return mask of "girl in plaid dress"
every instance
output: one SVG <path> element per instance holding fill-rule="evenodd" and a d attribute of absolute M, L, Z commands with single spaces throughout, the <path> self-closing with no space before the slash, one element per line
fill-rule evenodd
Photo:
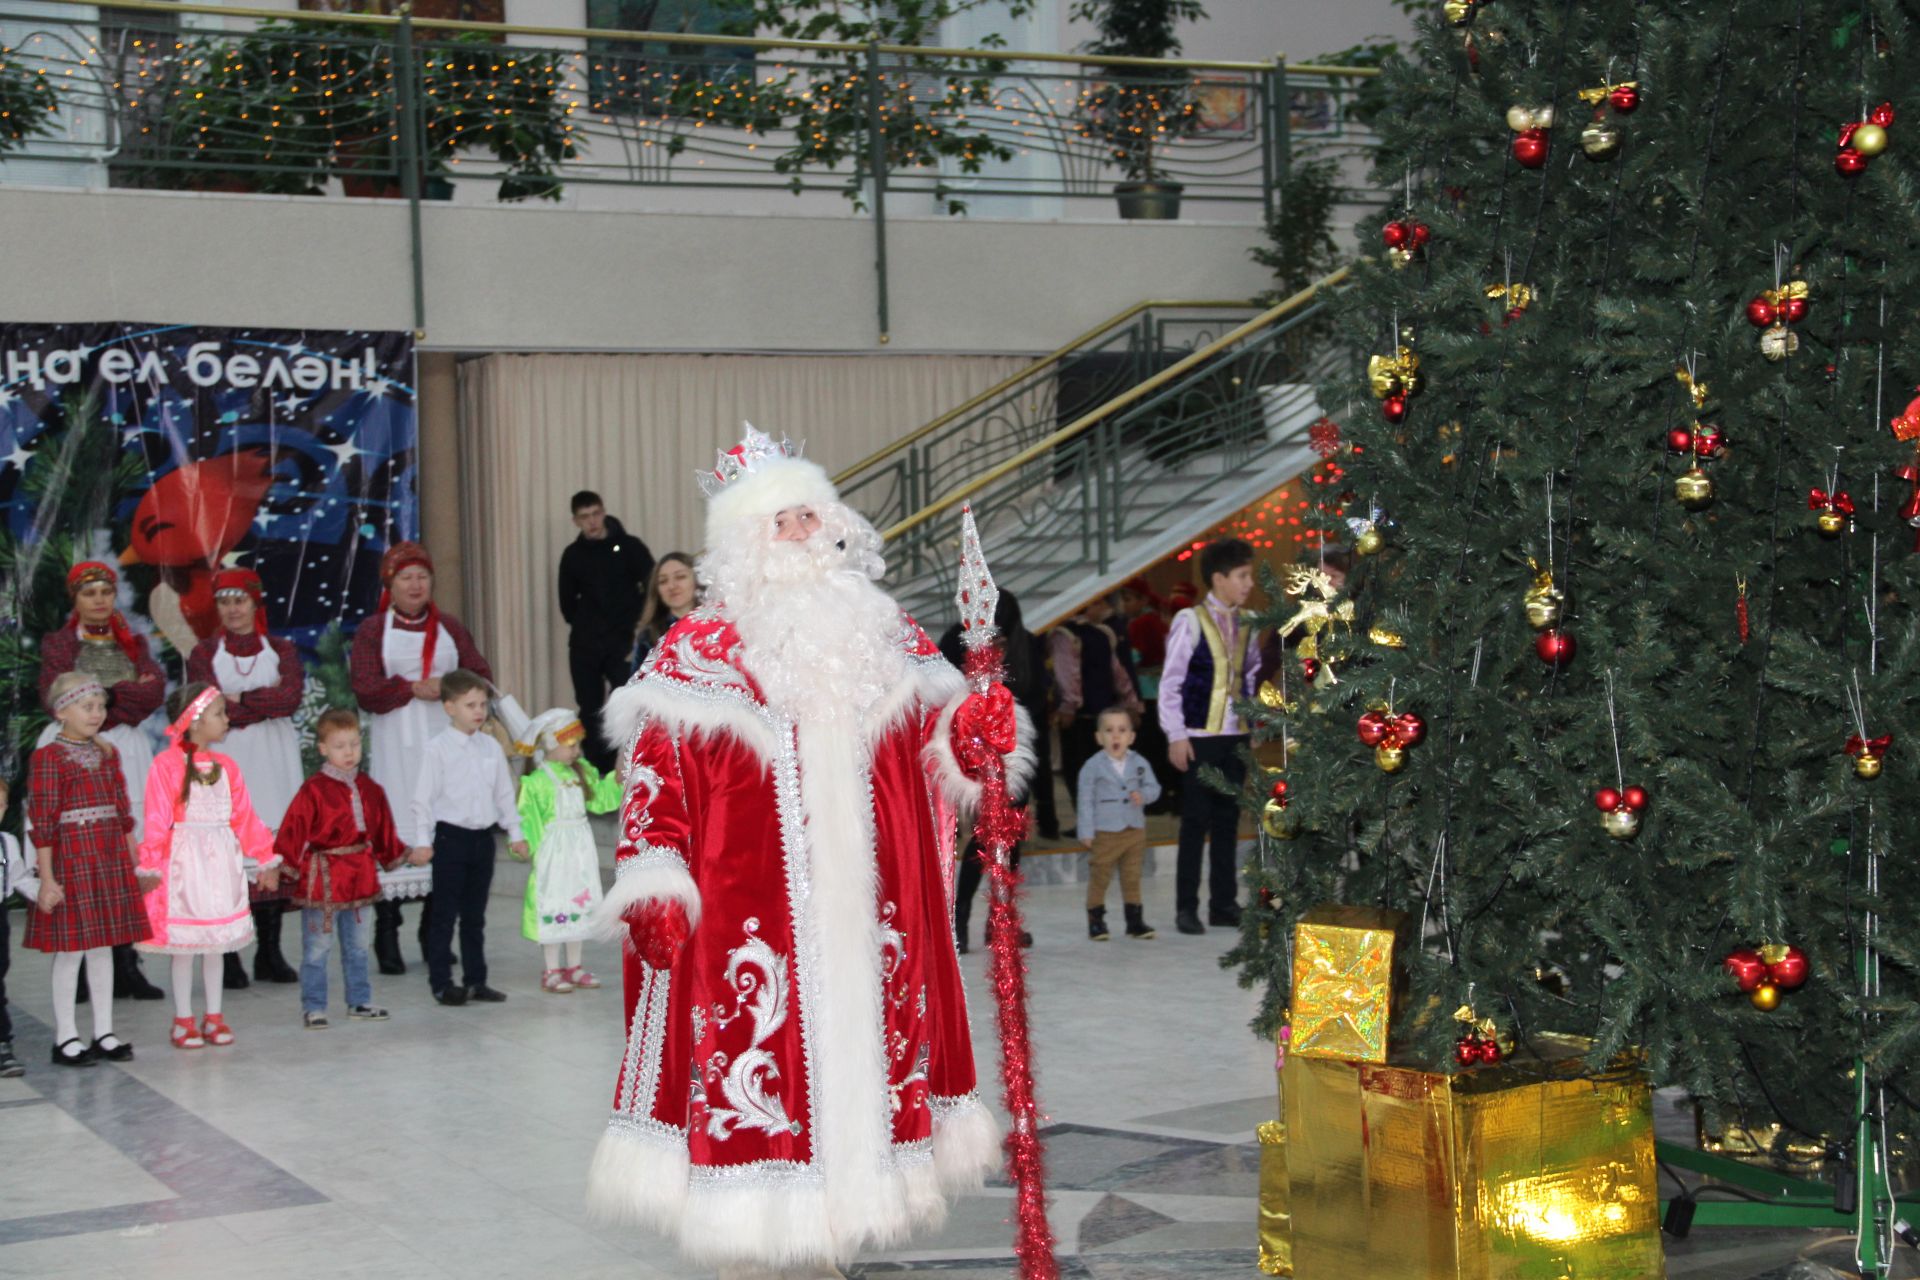
<path fill-rule="evenodd" d="M 228 728 L 224 696 L 212 685 L 195 682 L 175 691 L 168 699 L 170 747 L 155 758 L 145 789 L 145 832 L 139 847 L 140 866 L 157 876 L 145 899 L 153 935 L 140 949 L 171 955 L 175 1015 L 170 1041 L 178 1049 L 232 1045 L 234 1037 L 222 1014 L 222 955 L 252 941 L 253 930 L 243 858 L 250 855 L 259 862 L 261 888 L 275 890 L 282 859 L 273 851 L 273 836 L 255 813 L 242 774 L 232 759 L 208 749 L 225 738 Z M 199 1027 L 194 1024 L 191 996 L 194 957 L 203 957 L 202 976 L 208 1013 Z"/>
<path fill-rule="evenodd" d="M 113 945 L 144 940 L 151 934 L 139 895 L 131 837 L 134 824 L 118 752 L 99 735 L 107 717 L 107 691 L 92 675 L 72 670 L 51 682 L 47 705 L 59 727 L 57 736 L 34 752 L 30 766 L 27 815 L 38 844 L 40 882 L 34 910 L 29 913 L 25 945 L 53 954 L 52 977 L 55 1035 L 52 1063 L 70 1067 L 92 1066 L 99 1057 L 121 1062 L 133 1058 L 133 1046 L 113 1034 Z M 77 1036 L 76 993 L 83 960 L 88 974 L 95 1035 L 90 1047 Z"/>

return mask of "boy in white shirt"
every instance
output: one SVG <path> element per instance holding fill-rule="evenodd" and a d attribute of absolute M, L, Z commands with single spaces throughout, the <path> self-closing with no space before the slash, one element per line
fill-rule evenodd
<path fill-rule="evenodd" d="M 431 860 L 433 891 L 427 937 L 429 980 L 435 1000 L 454 1007 L 472 1001 L 503 1003 L 507 995 L 488 986 L 484 944 L 485 914 L 495 861 L 493 827 L 505 827 L 514 855 L 526 859 L 513 782 L 504 753 L 495 739 L 479 732 L 489 713 L 489 684 L 471 671 L 455 670 L 440 678 L 441 703 L 452 723 L 426 743 L 404 835 L 417 854 L 424 851 Z M 458 927 L 463 983 L 452 983 L 452 942 Z"/>

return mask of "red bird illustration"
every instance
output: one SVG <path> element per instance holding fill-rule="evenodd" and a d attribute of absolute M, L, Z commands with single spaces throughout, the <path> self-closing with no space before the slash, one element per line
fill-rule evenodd
<path fill-rule="evenodd" d="M 220 626 L 212 592 L 212 576 L 251 527 L 259 506 L 275 482 L 273 452 L 265 446 L 250 446 L 216 457 L 182 465 L 154 482 L 140 501 L 132 520 L 132 543 L 121 557 L 122 564 L 146 563 L 159 569 L 161 581 L 150 600 L 150 613 L 174 647 L 184 653 Z"/>

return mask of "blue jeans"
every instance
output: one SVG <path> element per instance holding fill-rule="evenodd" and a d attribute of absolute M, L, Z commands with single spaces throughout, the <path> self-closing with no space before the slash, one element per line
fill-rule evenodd
<path fill-rule="evenodd" d="M 337 942 L 341 953 L 347 1006 L 352 1007 L 370 1005 L 372 997 L 369 974 L 368 937 L 371 907 L 339 908 L 332 915 L 332 931 L 324 930 L 325 914 L 321 908 L 307 907 L 302 909 L 303 931 L 302 961 L 300 971 L 302 1006 L 304 1012 L 324 1012 L 328 1004 L 327 961 Z"/>

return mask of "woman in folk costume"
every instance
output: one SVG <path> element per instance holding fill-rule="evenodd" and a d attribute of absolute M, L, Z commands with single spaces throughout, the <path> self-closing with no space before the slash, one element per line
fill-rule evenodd
<path fill-rule="evenodd" d="M 66 582 L 74 610 L 62 628 L 40 639 L 40 663 L 39 692 L 44 705 L 55 680 L 70 671 L 88 674 L 106 690 L 107 716 L 99 737 L 112 747 L 120 763 L 136 840 L 140 837 L 145 779 L 153 758 L 152 746 L 142 725 L 161 705 L 166 693 L 166 678 L 143 636 L 133 631 L 118 606 L 119 575 L 104 562 L 88 561 L 73 566 Z M 163 999 L 165 993 L 145 978 L 132 946 L 120 945 L 113 948 L 114 990 L 142 1000 Z M 59 726 L 49 724 L 36 745 L 51 743 Z M 82 976 L 81 999 L 87 998 L 88 984 Z"/>
<path fill-rule="evenodd" d="M 589 1208 L 599 1219 L 646 1224 L 728 1277 L 839 1276 L 836 1264 L 940 1223 L 950 1194 L 976 1187 L 997 1158 L 997 1125 L 980 1100 L 949 910 L 957 810 L 979 794 L 950 747 L 955 715 L 1010 730 L 1011 696 L 977 699 L 917 625 L 874 583 L 884 569 L 874 528 L 841 502 L 825 471 L 752 429 L 702 483 L 711 496 L 702 569 L 708 600 L 664 636 L 640 675 L 609 702 L 607 730 L 621 741 L 625 789 L 615 883 L 599 916 L 630 943 L 625 969 L 628 1043 L 589 1184 Z"/>
<path fill-rule="evenodd" d="M 232 758 L 210 749 L 225 738 L 228 726 L 223 695 L 210 684 L 184 684 L 168 699 L 170 746 L 155 759 L 147 780 L 144 834 L 138 850 L 141 874 L 158 877 L 144 899 L 152 937 L 136 945 L 143 951 L 171 955 L 175 1017 L 170 1039 L 176 1049 L 231 1045 L 235 1038 L 222 1013 L 223 968 L 215 958 L 245 946 L 254 936 L 243 858 L 256 860 L 263 888 L 275 890 L 282 860 L 273 850 L 273 835 L 255 813 L 241 770 Z M 207 1013 L 199 1028 L 192 1018 L 191 988 L 194 957 L 200 956 Z"/>
<path fill-rule="evenodd" d="M 523 935 L 544 947 L 543 992 L 560 993 L 600 987 L 600 979 L 581 966 L 583 942 L 591 936 L 589 915 L 603 900 L 598 848 L 588 821 L 588 813 L 610 813 L 619 808 L 622 794 L 617 776 L 600 774 L 582 755 L 586 732 L 576 712 L 555 708 L 534 719 L 518 745 L 540 753 L 544 760 L 521 781 L 518 808 L 533 864 L 523 901 Z"/>
<path fill-rule="evenodd" d="M 299 738 L 292 719 L 304 693 L 305 670 L 294 644 L 267 631 L 262 580 L 252 569 L 235 567 L 217 571 L 212 580 L 214 600 L 223 628 L 200 642 L 187 659 L 186 680 L 215 686 L 224 696 L 230 729 L 223 746 L 246 778 L 256 813 L 269 829 L 277 831 L 293 798 L 304 780 Z M 278 983 L 298 982 L 299 975 L 283 956 L 280 926 L 292 889 L 291 881 L 270 893 L 255 885 L 251 894 L 257 946 L 252 977 Z M 236 956 L 228 957 L 226 985 L 244 987 L 247 978 Z"/>
<path fill-rule="evenodd" d="M 410 803 L 426 742 L 451 723 L 440 702 L 439 678 L 454 669 L 468 670 L 491 682 L 492 670 L 459 620 L 433 603 L 433 564 L 423 547 L 410 541 L 392 545 L 380 561 L 383 591 L 377 611 L 356 628 L 350 659 L 352 689 L 361 708 L 371 714 L 369 773 L 397 807 Z M 406 972 L 397 937 L 402 919 L 399 900 L 384 900 L 376 905 L 374 952 L 381 973 L 392 975 Z M 419 926 L 424 946 L 426 905 Z"/>

